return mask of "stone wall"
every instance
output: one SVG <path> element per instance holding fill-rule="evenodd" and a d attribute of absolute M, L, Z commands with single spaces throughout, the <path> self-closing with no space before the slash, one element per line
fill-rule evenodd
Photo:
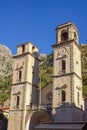
<path fill-rule="evenodd" d="M 42 88 L 41 90 L 41 103 L 42 105 L 47 104 L 51 104 L 52 102 L 53 101 L 50 99 L 48 98 L 52 98 L 48 96 L 52 96 L 48 94 L 52 94 L 53 84 L 54 83 L 49 83 L 49 84 Z M 40 90 L 39 92 L 39 96 L 40 96 Z M 39 97 L 39 98 L 40 98 L 40 97 Z"/>

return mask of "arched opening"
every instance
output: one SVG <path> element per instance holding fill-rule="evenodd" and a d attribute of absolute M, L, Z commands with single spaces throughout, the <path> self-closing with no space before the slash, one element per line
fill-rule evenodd
<path fill-rule="evenodd" d="M 77 43 L 78 42 L 77 39 L 77 35 L 75 31 L 74 34 L 74 39 Z"/>
<path fill-rule="evenodd" d="M 65 102 L 66 98 L 66 93 L 63 89 L 62 91 L 62 102 Z"/>
<path fill-rule="evenodd" d="M 44 123 L 49 122 L 47 123 L 51 122 L 51 117 L 47 112 L 42 110 L 42 111 L 33 112 L 32 115 L 30 112 L 28 116 L 29 117 L 25 116 L 27 117 L 26 126 L 26 130 L 34 130 L 34 127 L 41 123 L 42 122 L 46 122 Z"/>
<path fill-rule="evenodd" d="M 64 75 L 66 68 L 66 61 L 64 60 L 62 60 L 62 72 Z"/>
<path fill-rule="evenodd" d="M 17 98 L 16 104 L 17 108 L 19 108 L 20 98 L 18 95 Z"/>
<path fill-rule="evenodd" d="M 68 40 L 68 32 L 66 31 L 62 31 L 61 34 L 61 41 L 65 41 Z"/>
<path fill-rule="evenodd" d="M 22 45 L 22 54 L 25 53 L 25 45 Z"/>
<path fill-rule="evenodd" d="M 77 38 L 76 32 L 74 32 L 74 38 Z"/>
<path fill-rule="evenodd" d="M 80 96 L 78 91 L 77 94 L 77 99 L 79 105 L 79 98 Z"/>
<path fill-rule="evenodd" d="M 19 78 L 20 82 L 22 78 L 22 72 L 23 71 L 19 70 Z"/>

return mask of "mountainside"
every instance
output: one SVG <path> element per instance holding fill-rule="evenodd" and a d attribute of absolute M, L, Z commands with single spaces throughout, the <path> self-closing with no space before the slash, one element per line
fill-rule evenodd
<path fill-rule="evenodd" d="M 87 97 L 87 44 L 84 44 L 79 47 L 81 47 L 82 57 L 82 77 L 83 89 L 83 93 L 84 97 Z"/>
<path fill-rule="evenodd" d="M 9 99 L 10 93 L 11 84 L 12 72 L 12 56 L 11 52 L 8 47 L 4 46 L 5 45 L 0 44 L 0 101 L 5 101 L 8 97 Z"/>
<path fill-rule="evenodd" d="M 41 58 L 41 62 L 39 66 L 39 79 L 40 81 L 38 85 L 39 89 L 45 86 L 49 83 L 52 82 L 53 68 L 53 54 L 49 54 L 51 55 L 47 55 L 46 57 Z"/>

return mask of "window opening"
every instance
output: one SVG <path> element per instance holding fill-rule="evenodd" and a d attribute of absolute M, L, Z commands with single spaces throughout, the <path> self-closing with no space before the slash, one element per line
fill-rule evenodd
<path fill-rule="evenodd" d="M 21 97 L 17 96 L 17 102 L 16 103 L 18 109 L 19 106 L 20 98 Z"/>
<path fill-rule="evenodd" d="M 19 74 L 19 80 L 21 80 L 22 76 L 22 71 L 20 69 Z"/>
<path fill-rule="evenodd" d="M 79 105 L 79 96 L 80 96 L 78 91 L 77 93 L 77 97 L 78 103 Z"/>
<path fill-rule="evenodd" d="M 62 60 L 62 72 L 65 73 L 66 65 L 66 64 L 65 60 Z"/>
<path fill-rule="evenodd" d="M 33 45 L 32 47 L 32 53 L 34 53 L 34 51 L 35 47 Z"/>
<path fill-rule="evenodd" d="M 61 41 L 69 40 L 68 39 L 68 33 L 67 32 L 63 32 L 61 35 Z"/>
<path fill-rule="evenodd" d="M 26 52 L 25 51 L 25 45 L 22 45 L 22 53 Z"/>
<path fill-rule="evenodd" d="M 74 33 L 74 37 L 77 38 L 77 36 L 75 32 Z"/>
<path fill-rule="evenodd" d="M 66 99 L 66 94 L 64 90 L 62 90 L 62 101 L 63 103 Z"/>
<path fill-rule="evenodd" d="M 34 74 L 34 66 L 32 66 L 32 74 Z"/>

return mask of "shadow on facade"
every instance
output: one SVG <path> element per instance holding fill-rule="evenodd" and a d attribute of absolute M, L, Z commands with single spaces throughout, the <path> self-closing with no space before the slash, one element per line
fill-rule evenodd
<path fill-rule="evenodd" d="M 7 130 L 8 119 L 7 121 L 7 119 L 5 120 L 0 120 L 0 130 Z"/>

